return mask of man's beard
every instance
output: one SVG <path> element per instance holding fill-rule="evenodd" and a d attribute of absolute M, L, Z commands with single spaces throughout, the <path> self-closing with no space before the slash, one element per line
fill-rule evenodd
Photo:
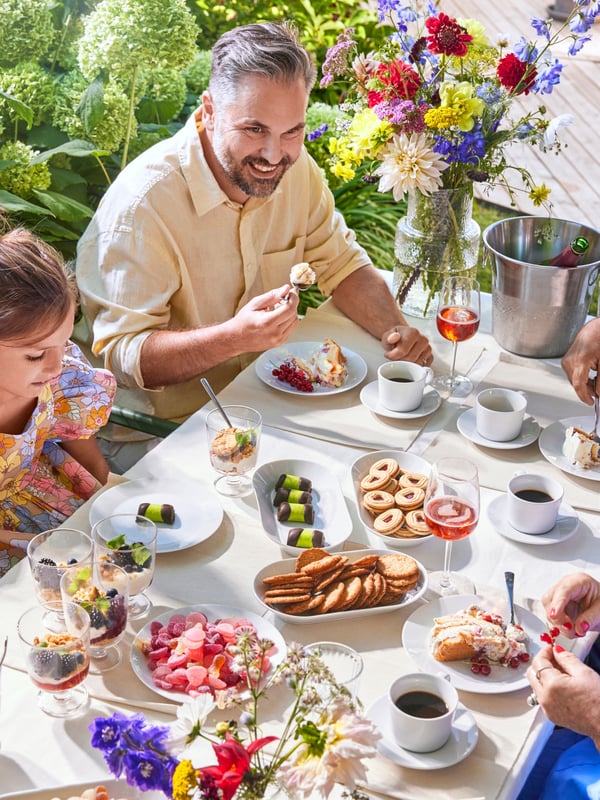
<path fill-rule="evenodd" d="M 264 159 L 249 156 L 244 158 L 241 162 L 236 162 L 228 151 L 220 154 L 216 153 L 218 159 L 229 181 L 242 191 L 246 196 L 257 198 L 269 197 L 276 189 L 284 175 L 294 162 L 286 155 L 275 166 L 279 169 L 273 177 L 258 178 L 253 175 L 249 176 L 243 171 L 246 165 L 270 167 L 274 166 Z"/>

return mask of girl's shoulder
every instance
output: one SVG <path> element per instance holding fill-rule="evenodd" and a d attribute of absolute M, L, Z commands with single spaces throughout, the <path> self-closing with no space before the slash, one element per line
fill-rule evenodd
<path fill-rule="evenodd" d="M 84 392 L 100 387 L 109 392 L 112 399 L 116 390 L 116 380 L 110 371 L 92 366 L 76 343 L 70 340 L 65 351 L 65 355 L 63 359 L 63 369 L 56 382 L 55 393 L 66 392 L 72 394 L 74 390 Z"/>

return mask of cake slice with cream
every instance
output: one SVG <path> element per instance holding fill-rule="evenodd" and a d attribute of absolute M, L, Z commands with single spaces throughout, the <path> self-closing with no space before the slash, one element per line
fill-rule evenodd
<path fill-rule="evenodd" d="M 574 465 L 586 469 L 600 465 L 600 445 L 593 436 L 576 427 L 567 427 L 565 434 L 565 440 L 563 444 L 562 451 L 563 455 Z"/>
<path fill-rule="evenodd" d="M 500 615 L 482 610 L 479 606 L 474 605 L 462 611 L 436 618 L 432 634 L 432 648 L 434 659 L 444 662 L 466 660 L 476 656 L 485 656 L 491 663 L 508 664 L 512 658 L 526 652 L 528 636 L 519 625 L 506 625 Z"/>

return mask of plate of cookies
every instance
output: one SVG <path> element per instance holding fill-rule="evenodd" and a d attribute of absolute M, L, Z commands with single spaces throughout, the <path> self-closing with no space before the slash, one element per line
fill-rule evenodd
<path fill-rule="evenodd" d="M 262 525 L 270 539 L 279 545 L 289 556 L 297 556 L 303 549 L 317 547 L 327 550 L 343 549 L 344 543 L 352 531 L 352 521 L 339 482 L 334 474 L 317 463 L 301 459 L 281 459 L 264 464 L 254 471 L 253 484 L 258 504 Z"/>
<path fill-rule="evenodd" d="M 423 596 L 427 589 L 427 573 L 424 566 L 407 554 L 374 549 L 366 549 L 333 554 L 320 548 L 311 548 L 303 551 L 297 558 L 278 561 L 263 568 L 255 577 L 254 590 L 257 600 L 279 618 L 288 623 L 302 624 L 349 619 L 394 611 L 411 605 Z"/>
<path fill-rule="evenodd" d="M 431 468 L 427 460 L 412 454 L 395 450 L 379 450 L 362 455 L 354 461 L 351 471 L 357 506 L 361 520 L 371 539 L 376 540 L 378 545 L 401 550 L 421 543 L 432 536 L 424 517 L 423 508 L 424 499 Z"/>

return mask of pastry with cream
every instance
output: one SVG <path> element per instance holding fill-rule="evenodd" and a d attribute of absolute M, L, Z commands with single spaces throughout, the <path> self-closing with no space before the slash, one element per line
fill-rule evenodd
<path fill-rule="evenodd" d="M 593 436 L 576 427 L 567 427 L 565 434 L 565 440 L 563 444 L 562 451 L 563 455 L 574 465 L 586 469 L 600 465 L 600 445 Z"/>
<path fill-rule="evenodd" d="M 527 652 L 528 637 L 524 630 L 518 625 L 505 624 L 501 616 L 492 612 L 487 612 L 478 606 L 474 605 L 464 610 L 435 619 L 432 635 L 432 651 L 435 659 L 442 662 L 467 660 L 475 656 L 485 657 L 492 663 L 508 664 L 512 658 Z"/>
<path fill-rule="evenodd" d="M 290 283 L 296 288 L 301 289 L 307 289 L 315 283 L 316 279 L 316 274 L 310 266 L 308 262 L 300 262 L 292 267 L 290 273 Z"/>

